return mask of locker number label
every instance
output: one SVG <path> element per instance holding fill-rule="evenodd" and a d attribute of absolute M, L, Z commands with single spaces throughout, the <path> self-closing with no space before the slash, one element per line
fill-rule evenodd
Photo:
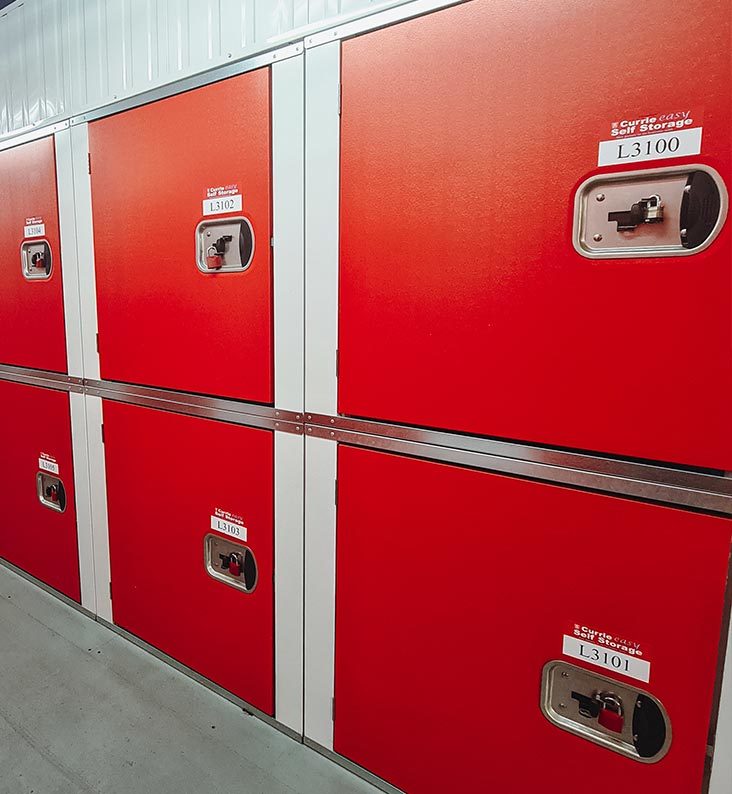
<path fill-rule="evenodd" d="M 563 651 L 564 655 L 583 661 L 592 665 L 612 671 L 646 683 L 650 681 L 651 664 L 647 660 L 641 659 L 608 647 L 604 647 L 591 642 L 568 635 L 563 635 Z"/>
<path fill-rule="evenodd" d="M 54 458 L 43 453 L 42 453 L 38 461 L 38 466 L 40 470 L 48 472 L 55 475 L 59 475 L 60 472 L 58 464 Z"/>
<path fill-rule="evenodd" d="M 238 194 L 220 196 L 203 199 L 203 215 L 207 216 L 234 212 L 238 212 L 242 210 L 242 194 Z"/>
<path fill-rule="evenodd" d="M 598 166 L 620 165 L 655 160 L 695 155 L 701 152 L 704 111 L 701 107 L 686 106 L 686 110 L 675 107 L 660 109 L 655 112 L 644 115 L 636 114 L 615 118 L 601 137 L 609 139 L 600 141 L 598 152 Z"/>
<path fill-rule="evenodd" d="M 37 217 L 26 218 L 24 229 L 24 238 L 43 237 L 46 235 L 45 224 L 41 218 Z"/>
<path fill-rule="evenodd" d="M 243 541 L 247 541 L 247 528 L 241 523 L 219 515 L 211 515 L 211 529 L 229 536 Z"/>
<path fill-rule="evenodd" d="M 598 166 L 603 166 L 623 164 L 695 155 L 701 153 L 702 127 L 694 128 L 622 139 L 618 138 L 599 142 Z"/>

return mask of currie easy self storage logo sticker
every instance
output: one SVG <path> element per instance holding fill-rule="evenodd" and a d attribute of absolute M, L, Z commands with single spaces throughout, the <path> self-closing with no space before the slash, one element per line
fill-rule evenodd
<path fill-rule="evenodd" d="M 211 518 L 211 529 L 246 542 L 247 540 L 248 531 L 241 517 L 219 508 L 216 508 Z"/>
<path fill-rule="evenodd" d="M 42 237 L 45 236 L 45 224 L 41 216 L 34 216 L 25 219 L 24 232 L 24 238 Z"/>
<path fill-rule="evenodd" d="M 574 623 L 571 633 L 563 635 L 563 654 L 590 664 L 646 683 L 650 682 L 651 664 L 645 657 L 641 644 L 635 641 Z"/>
<path fill-rule="evenodd" d="M 38 461 L 38 468 L 43 471 L 49 472 L 55 475 L 59 475 L 60 471 L 59 466 L 54 456 L 41 452 Z"/>
<path fill-rule="evenodd" d="M 600 141 L 598 151 L 598 166 L 612 165 L 694 155 L 701 152 L 703 125 L 703 110 L 686 108 L 643 115 L 631 115 L 613 120 L 605 133 L 610 139 Z"/>
<path fill-rule="evenodd" d="M 202 211 L 204 216 L 207 216 L 242 211 L 243 201 L 239 188 L 237 184 L 233 184 L 211 187 L 207 188 L 205 196 L 202 203 Z"/>

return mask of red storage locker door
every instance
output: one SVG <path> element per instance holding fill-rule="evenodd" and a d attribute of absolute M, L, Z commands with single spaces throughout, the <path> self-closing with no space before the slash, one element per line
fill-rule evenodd
<path fill-rule="evenodd" d="M 273 620 L 273 440 L 271 432 L 135 406 L 104 401 L 104 417 L 113 615 L 115 623 L 270 715 L 274 710 Z M 246 545 L 254 554 L 258 577 L 253 592 L 243 592 L 210 575 L 204 562 L 207 535 Z M 239 526 L 239 537 L 230 537 L 212 529 L 215 515 L 229 513 L 231 525 Z"/>
<path fill-rule="evenodd" d="M 589 260 L 573 247 L 573 206 L 578 186 L 591 175 L 691 164 L 714 168 L 730 186 L 730 17 L 728 0 L 693 0 L 676 6 L 663 0 L 572 3 L 498 0 L 465 4 L 345 41 L 342 48 L 340 330 L 339 412 L 347 415 L 725 470 L 732 469 L 732 339 L 730 221 L 706 250 L 687 256 Z M 701 142 L 701 153 L 683 158 L 647 160 L 624 157 L 632 164 L 597 168 L 599 142 L 613 139 L 612 123 L 678 113 L 692 121 L 681 133 Z M 670 211 L 664 225 L 644 227 L 649 234 L 673 224 Z"/>
<path fill-rule="evenodd" d="M 732 528 L 730 520 L 384 453 L 340 446 L 338 466 L 339 499 L 337 535 L 335 714 L 335 750 L 411 794 L 442 794 L 447 791 L 564 794 L 568 792 L 672 794 L 701 793 L 724 607 Z M 666 706 L 673 736 L 668 754 L 652 765 L 628 758 L 560 729 L 543 716 L 540 704 L 542 669 L 550 660 L 560 660 L 648 692 Z M 645 682 L 563 655 L 564 636 L 574 637 L 575 626 L 598 630 L 637 648 L 649 666 Z"/>
<path fill-rule="evenodd" d="M 75 601 L 80 602 L 80 587 L 69 398 L 67 393 L 39 388 L 0 380 L 0 431 L 3 447 L 0 456 L 0 474 L 2 506 L 0 513 L 0 556 Z M 57 487 L 60 479 L 62 491 Z"/>
<path fill-rule="evenodd" d="M 50 136 L 0 152 L 0 305 L 0 364 L 66 373 L 67 365 L 55 163 L 54 138 Z"/>
<path fill-rule="evenodd" d="M 101 376 L 106 379 L 264 403 L 272 403 L 271 210 L 270 73 L 264 68 L 91 123 L 89 130 Z M 216 242 L 234 264 L 215 267 Z M 199 253 L 199 237 L 206 242 Z"/>

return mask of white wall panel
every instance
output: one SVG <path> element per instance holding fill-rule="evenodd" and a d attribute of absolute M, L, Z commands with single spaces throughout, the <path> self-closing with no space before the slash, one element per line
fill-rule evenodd
<path fill-rule="evenodd" d="M 27 106 L 28 97 L 25 50 L 27 45 L 24 34 L 23 20 L 25 11 L 22 7 L 10 8 L 3 20 L 5 31 L 3 52 L 6 67 L 10 78 L 8 87 L 7 106 L 8 125 L 12 129 L 18 129 L 29 125 Z"/>
<path fill-rule="evenodd" d="M 26 106 L 27 118 L 26 123 L 37 124 L 45 116 L 44 87 L 44 69 L 41 36 L 42 28 L 41 14 L 42 10 L 42 4 L 29 5 L 25 13 L 21 15 L 16 13 L 22 26 L 22 34 L 21 38 L 25 43 L 23 56 L 24 60 L 26 80 Z"/>
<path fill-rule="evenodd" d="M 0 136 L 51 120 L 61 119 L 287 42 L 345 15 L 357 15 L 400 4 L 402 0 L 18 0 L 0 12 Z"/>
<path fill-rule="evenodd" d="M 67 113 L 72 113 L 75 107 L 85 106 L 87 93 L 86 65 L 87 61 L 84 37 L 84 19 L 83 8 L 84 0 L 68 0 L 62 5 L 62 24 L 58 34 L 61 38 L 62 55 L 64 63 L 64 92 L 68 102 Z M 0 27 L 3 22 L 0 17 Z"/>
<path fill-rule="evenodd" d="M 8 102 L 10 91 L 11 76 L 10 73 L 10 62 L 4 59 L 0 73 L 0 135 L 6 132 L 13 127 L 9 122 L 9 111 Z M 7 53 L 7 45 L 6 41 L 9 28 L 4 15 L 0 17 L 0 52 Z"/>
<path fill-rule="evenodd" d="M 109 79 L 108 70 L 111 62 L 107 55 L 114 47 L 114 37 L 111 43 L 107 39 L 108 21 L 117 26 L 118 20 L 113 13 L 108 16 L 107 9 L 113 10 L 117 3 L 100 0 L 85 0 L 81 5 L 82 43 L 85 59 L 86 72 L 79 76 L 84 87 L 85 102 L 97 103 L 109 95 Z"/>
<path fill-rule="evenodd" d="M 43 93 L 42 120 L 64 115 L 67 106 L 65 89 L 66 83 L 64 77 L 65 69 L 62 44 L 63 40 L 62 29 L 63 25 L 62 4 L 55 0 L 40 0 L 35 4 L 38 8 L 38 23 L 40 27 L 40 41 L 43 63 Z"/>

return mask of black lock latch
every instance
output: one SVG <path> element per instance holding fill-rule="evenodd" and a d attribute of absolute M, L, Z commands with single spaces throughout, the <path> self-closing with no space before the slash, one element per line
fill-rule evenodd
<path fill-rule="evenodd" d="M 596 718 L 599 716 L 602 705 L 598 699 L 586 696 L 573 690 L 571 697 L 579 703 L 579 713 L 583 716 L 589 718 Z"/>
<path fill-rule="evenodd" d="M 226 252 L 226 245 L 232 241 L 232 235 L 225 235 L 218 238 L 213 244 L 213 248 L 215 249 L 216 253 L 223 256 Z"/>
<path fill-rule="evenodd" d="M 629 231 L 633 230 L 638 226 L 645 223 L 657 223 L 663 221 L 663 206 L 659 195 L 655 194 L 647 198 L 643 198 L 638 202 L 633 204 L 629 211 L 612 212 L 608 213 L 608 222 L 617 222 L 617 231 Z"/>

